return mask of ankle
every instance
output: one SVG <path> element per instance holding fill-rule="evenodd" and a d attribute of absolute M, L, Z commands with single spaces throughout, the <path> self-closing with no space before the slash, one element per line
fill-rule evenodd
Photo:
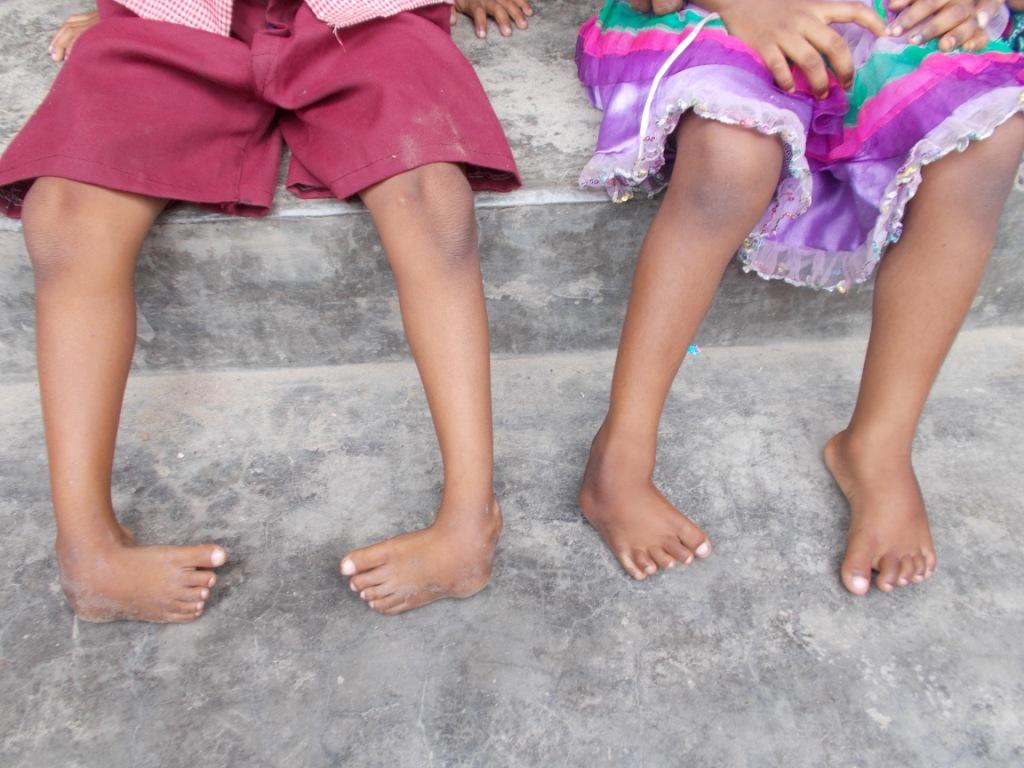
<path fill-rule="evenodd" d="M 585 485 L 595 486 L 595 491 L 606 485 L 620 485 L 624 483 L 648 483 L 652 481 L 655 464 L 656 440 L 627 430 L 615 429 L 606 418 L 593 440 L 586 470 Z"/>
<path fill-rule="evenodd" d="M 909 437 L 891 430 L 860 427 L 855 427 L 851 425 L 835 436 L 836 446 L 844 459 L 861 464 L 884 463 L 888 464 L 909 462 L 912 454 L 912 435 Z"/>
<path fill-rule="evenodd" d="M 471 528 L 492 527 L 496 518 L 500 527 L 500 510 L 496 497 L 492 490 L 488 493 L 478 492 L 474 494 L 450 493 L 446 488 L 437 515 L 436 522 L 441 523 L 448 527 L 466 527 Z"/>
<path fill-rule="evenodd" d="M 122 528 L 118 525 L 109 526 L 101 524 L 86 526 L 59 526 L 55 540 L 55 549 L 59 557 L 64 560 L 75 559 L 86 553 L 107 552 L 125 547 L 129 543 L 126 539 Z"/>

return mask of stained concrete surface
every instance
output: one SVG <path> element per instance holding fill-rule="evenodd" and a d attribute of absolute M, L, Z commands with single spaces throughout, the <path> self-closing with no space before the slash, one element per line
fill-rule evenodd
<path fill-rule="evenodd" d="M 371 614 L 344 586 L 334 570 L 345 549 L 427 522 L 437 497 L 439 469 L 426 407 L 412 365 L 401 363 L 303 369 L 138 376 L 130 386 L 115 487 L 116 502 L 144 541 L 220 540 L 233 553 L 205 616 L 192 626 L 91 625 L 75 622 L 58 592 L 36 391 L 29 382 L 0 385 L 0 426 L 8 446 L 0 457 L 0 555 L 8 567 L 0 578 L 0 766 L 27 766 L 502 766 L 1011 766 L 1024 760 L 1020 499 L 1024 493 L 1016 447 L 1024 425 L 1024 331 L 992 328 L 963 335 L 943 375 L 919 433 L 917 463 L 934 522 L 941 566 L 925 586 L 859 600 L 846 595 L 835 576 L 844 537 L 845 507 L 819 461 L 819 448 L 851 408 L 863 344 L 857 341 L 708 349 L 688 362 L 664 417 L 659 480 L 669 495 L 705 525 L 718 547 L 712 559 L 640 585 L 627 580 L 577 511 L 573 499 L 588 440 L 600 418 L 612 362 L 611 353 L 523 357 L 496 364 L 497 485 L 507 521 L 493 582 L 480 596 L 388 619 Z"/>

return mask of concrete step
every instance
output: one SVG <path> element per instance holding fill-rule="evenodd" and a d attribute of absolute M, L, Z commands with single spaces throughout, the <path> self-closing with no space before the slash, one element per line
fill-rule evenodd
<path fill-rule="evenodd" d="M 205 617 L 193 626 L 76 625 L 61 599 L 51 548 L 53 537 L 36 391 L 31 382 L 0 384 L 0 560 L 10 565 L 0 571 L 0 765 L 129 768 L 204 766 L 538 766 L 625 766 L 735 766 L 930 765 L 974 767 L 1015 765 L 1020 749 L 1019 713 L 1024 709 L 1020 572 L 1022 475 L 1014 471 L 1024 412 L 1006 405 L 1024 398 L 1024 328 L 969 331 L 960 338 L 927 410 L 915 459 L 931 512 L 941 565 L 933 581 L 909 591 L 852 600 L 835 578 L 848 519 L 843 501 L 819 462 L 821 444 L 843 423 L 853 402 L 863 343 L 855 340 L 708 349 L 689 361 L 665 412 L 658 479 L 668 495 L 707 528 L 717 547 L 712 559 L 639 585 L 625 579 L 593 530 L 581 522 L 574 499 L 589 440 L 601 417 L 613 358 L 610 352 L 520 357 L 495 364 L 497 486 L 507 519 L 492 586 L 471 601 L 442 603 L 391 621 L 372 615 L 340 582 L 335 567 L 346 549 L 428 522 L 437 499 L 439 470 L 432 430 L 414 367 L 409 363 L 135 376 L 130 384 L 115 478 L 115 500 L 145 542 L 221 541 L 232 553 Z"/>
<path fill-rule="evenodd" d="M 330 201 L 299 201 L 280 191 L 273 214 L 263 221 L 228 219 L 185 206 L 165 216 L 146 245 L 139 269 L 140 341 L 136 365 L 145 371 L 334 364 L 401 359 L 406 353 L 391 277 L 369 218 L 360 206 Z M 513 143 L 527 185 L 514 195 L 479 195 L 478 202 L 495 352 L 501 355 L 610 348 L 617 340 L 635 254 L 656 205 L 648 200 L 614 207 L 601 195 L 577 192 L 574 181 L 593 144 L 598 119 L 577 83 L 572 62 L 575 29 L 594 7 L 589 0 L 561 0 L 541 4 L 528 32 L 507 40 L 476 41 L 465 22 L 456 29 L 458 42 L 476 64 Z M 699 339 L 704 344 L 749 344 L 787 338 L 832 338 L 862 331 L 869 317 L 870 285 L 845 296 L 798 291 L 784 285 L 767 285 L 732 268 Z M 85 2 L 8 0 L 0 8 L 0 147 L 5 146 L 44 94 L 56 67 L 45 56 L 45 43 L 61 19 Z M 18 226 L 0 221 L 0 376 L 20 378 L 33 371 L 33 287 Z M 1014 245 L 1024 234 L 1024 203 L 1015 197 L 1005 215 L 1001 242 L 969 323 L 970 327 L 1024 323 L 1024 277 Z"/>

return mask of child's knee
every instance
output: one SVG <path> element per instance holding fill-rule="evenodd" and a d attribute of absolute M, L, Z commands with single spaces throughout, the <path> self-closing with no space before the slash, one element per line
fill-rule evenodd
<path fill-rule="evenodd" d="M 750 129 L 725 124 L 689 115 L 681 123 L 677 133 L 677 153 L 672 183 L 686 188 L 694 200 L 712 215 L 742 204 L 748 199 L 764 204 L 777 187 L 782 169 L 784 154 L 780 140 L 776 137 L 764 135 Z"/>
<path fill-rule="evenodd" d="M 408 219 L 418 221 L 428 234 L 430 266 L 446 270 L 468 269 L 479 270 L 478 232 L 472 193 L 462 170 L 453 164 L 437 163 L 414 169 L 390 180 L 393 203 L 403 208 Z"/>
<path fill-rule="evenodd" d="M 23 207 L 23 230 L 28 252 L 38 281 L 48 281 L 64 273 L 71 263 L 77 247 L 82 244 L 84 230 L 90 226 L 87 216 L 87 193 L 80 184 L 63 179 L 46 177 L 37 180 L 30 189 Z"/>
<path fill-rule="evenodd" d="M 972 146 L 973 163 L 978 169 L 979 174 L 986 175 L 990 172 L 999 170 L 1016 172 L 1021 160 L 1022 152 L 1024 152 L 1024 115 L 1018 114 L 996 129 L 991 137 Z"/>

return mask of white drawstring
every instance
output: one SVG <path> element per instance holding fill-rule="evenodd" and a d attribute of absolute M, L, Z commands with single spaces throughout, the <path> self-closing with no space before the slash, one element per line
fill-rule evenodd
<path fill-rule="evenodd" d="M 639 145 L 637 159 L 638 163 L 642 160 L 645 140 L 650 121 L 651 111 L 656 94 L 661 82 L 671 67 L 693 42 L 705 25 L 712 21 L 720 18 L 719 14 L 711 13 L 701 19 L 663 64 L 658 71 L 653 80 L 646 100 L 641 118 L 639 137 Z M 680 12 L 681 17 L 684 12 Z"/>

